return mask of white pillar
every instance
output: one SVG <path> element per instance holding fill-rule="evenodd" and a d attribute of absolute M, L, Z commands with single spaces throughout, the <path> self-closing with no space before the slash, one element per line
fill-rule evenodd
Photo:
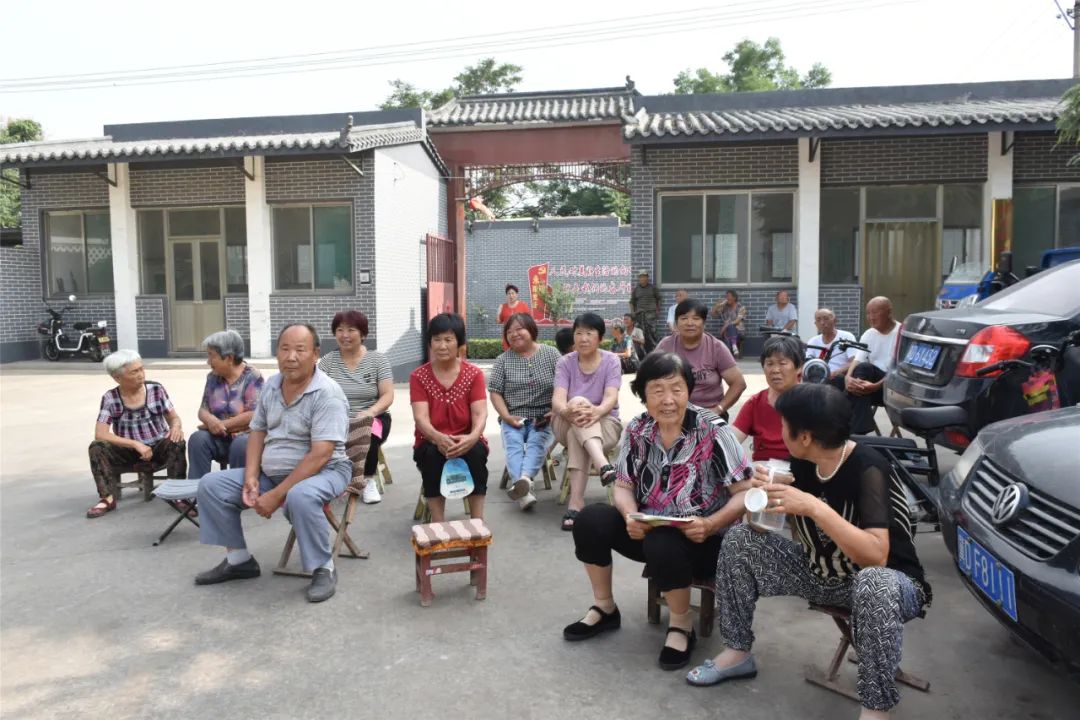
<path fill-rule="evenodd" d="M 116 326 L 113 330 L 114 348 L 138 350 L 137 320 L 135 298 L 139 290 L 139 257 L 137 235 L 136 215 L 131 206 L 131 197 L 129 165 L 125 163 L 112 163 L 107 166 L 106 171 L 111 182 L 108 189 L 109 197 L 110 223 Z"/>
<path fill-rule="evenodd" d="M 997 260 L 991 257 L 993 245 L 993 200 L 998 199 L 1011 199 L 1013 192 L 1013 153 L 1010 147 L 1007 153 L 1002 154 L 1003 135 L 1007 135 L 1006 142 L 1011 143 L 1013 139 L 1012 133 L 991 132 L 987 134 L 987 149 L 988 153 L 987 180 L 984 185 L 983 206 L 983 264 L 988 269 L 994 268 Z"/>
<path fill-rule="evenodd" d="M 798 320 L 799 334 L 806 340 L 816 334 L 814 315 L 819 305 L 820 282 L 819 253 L 820 243 L 820 173 L 821 147 L 817 144 L 814 159 L 810 159 L 811 138 L 798 138 L 799 167 L 796 221 L 797 256 L 798 260 L 797 277 Z"/>
<path fill-rule="evenodd" d="M 245 177 L 246 229 L 247 241 L 247 275 L 249 292 L 249 312 L 251 356 L 255 358 L 267 358 L 272 356 L 271 348 L 270 299 L 273 284 L 272 275 L 271 218 L 265 190 L 265 157 L 244 157 L 244 171 L 254 177 Z"/>

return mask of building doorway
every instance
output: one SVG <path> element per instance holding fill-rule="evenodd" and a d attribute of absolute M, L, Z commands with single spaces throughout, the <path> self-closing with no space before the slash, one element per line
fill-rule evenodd
<path fill-rule="evenodd" d="M 909 314 L 933 309 L 941 278 L 941 244 L 939 226 L 936 221 L 880 221 L 866 223 L 866 246 L 863 255 L 863 278 L 868 297 L 886 296 L 892 301 L 895 318 L 901 321 Z"/>
<path fill-rule="evenodd" d="M 166 275 L 169 304 L 171 350 L 178 352 L 195 352 L 201 349 L 201 343 L 209 334 L 224 328 L 224 313 L 223 290 L 225 279 L 225 270 L 222 255 L 225 246 L 220 237 L 169 238 L 166 256 Z"/>

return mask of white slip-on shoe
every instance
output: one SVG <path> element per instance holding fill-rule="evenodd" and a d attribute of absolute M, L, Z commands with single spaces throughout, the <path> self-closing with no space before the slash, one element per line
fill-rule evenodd
<path fill-rule="evenodd" d="M 521 510 L 526 511 L 530 510 L 537 502 L 537 498 L 530 492 L 517 501 Z"/>
<path fill-rule="evenodd" d="M 533 485 L 533 481 L 525 476 L 516 480 L 507 490 L 508 497 L 513 500 L 518 500 L 531 492 Z"/>

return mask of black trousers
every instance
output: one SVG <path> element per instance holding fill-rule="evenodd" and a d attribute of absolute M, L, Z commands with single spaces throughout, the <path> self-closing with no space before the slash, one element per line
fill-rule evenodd
<path fill-rule="evenodd" d="M 387 412 L 385 412 L 375 417 L 382 422 L 382 431 L 381 436 L 374 433 L 371 435 L 369 451 L 365 459 L 364 470 L 364 475 L 369 478 L 375 475 L 377 471 L 379 449 L 388 437 L 391 425 L 391 415 Z"/>
<path fill-rule="evenodd" d="M 702 543 L 694 543 L 675 527 L 659 527 L 651 529 L 642 540 L 633 540 L 627 533 L 625 519 L 617 508 L 604 504 L 593 504 L 584 508 L 574 521 L 573 532 L 576 558 L 584 563 L 606 567 L 612 564 L 612 551 L 637 562 L 644 562 L 649 576 L 657 581 L 660 591 L 664 592 L 690 587 L 694 579 L 707 579 L 715 575 L 723 534 L 711 536 Z"/>
<path fill-rule="evenodd" d="M 868 395 L 853 395 L 845 391 L 845 375 L 840 375 L 830 381 L 832 385 L 845 393 L 852 407 L 852 414 L 850 430 L 852 434 L 865 434 L 873 432 L 875 428 L 874 419 L 875 408 L 884 405 L 883 386 L 873 393 Z M 869 362 L 862 362 L 855 367 L 851 374 L 855 378 L 871 382 L 878 382 L 885 377 L 886 373 L 876 366 Z"/>
<path fill-rule="evenodd" d="M 443 468 L 447 459 L 434 444 L 425 441 L 414 450 L 414 460 L 421 474 L 424 498 L 441 497 L 440 487 Z M 488 476 L 486 464 L 489 452 L 484 442 L 477 442 L 462 458 L 468 467 L 473 478 L 475 495 L 486 495 Z"/>

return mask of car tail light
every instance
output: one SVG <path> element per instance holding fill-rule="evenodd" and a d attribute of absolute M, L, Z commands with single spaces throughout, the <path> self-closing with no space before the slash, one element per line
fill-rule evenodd
<path fill-rule="evenodd" d="M 999 325 L 985 328 L 974 335 L 967 346 L 955 370 L 957 376 L 974 378 L 979 369 L 1001 361 L 1021 358 L 1029 350 L 1030 342 L 1023 334 L 1007 326 Z M 995 376 L 1000 373 L 995 372 L 985 377 Z"/>
<path fill-rule="evenodd" d="M 971 440 L 964 432 L 957 430 L 945 430 L 944 435 L 946 442 L 960 448 L 966 448 L 971 444 Z"/>

